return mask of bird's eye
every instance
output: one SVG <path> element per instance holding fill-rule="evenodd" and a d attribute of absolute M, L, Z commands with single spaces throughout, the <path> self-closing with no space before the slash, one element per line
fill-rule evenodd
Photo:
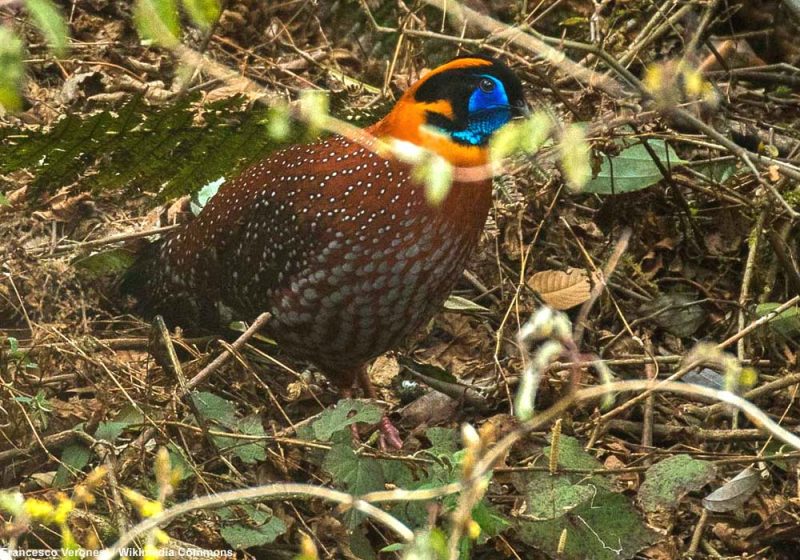
<path fill-rule="evenodd" d="M 495 84 L 492 80 L 487 78 L 484 78 L 479 81 L 479 88 L 485 93 L 491 93 L 495 88 Z"/>

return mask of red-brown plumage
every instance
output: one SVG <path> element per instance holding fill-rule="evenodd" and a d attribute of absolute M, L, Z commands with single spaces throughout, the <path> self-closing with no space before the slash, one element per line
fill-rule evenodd
<path fill-rule="evenodd" d="M 412 179 L 410 166 L 391 157 L 385 158 L 359 144 L 337 135 L 310 145 L 295 146 L 270 155 L 222 187 L 198 217 L 161 244 L 140 294 L 152 310 L 190 322 L 217 320 L 219 303 L 233 310 L 234 317 L 249 320 L 265 310 L 273 314 L 267 330 L 285 352 L 314 363 L 343 389 L 349 388 L 370 360 L 395 346 L 420 327 L 437 311 L 461 274 L 478 241 L 491 204 L 491 177 L 468 181 L 456 180 L 442 204 L 435 209 L 426 202 L 424 186 Z M 461 146 L 421 126 L 434 103 L 415 103 L 414 94 L 424 78 L 404 95 L 390 115 L 369 129 L 372 134 L 395 137 L 433 149 L 457 166 L 475 166 L 487 163 L 487 146 Z M 471 67 L 507 69 L 486 58 L 459 59 L 430 74 Z M 447 110 L 450 99 L 442 99 L 435 108 Z"/>

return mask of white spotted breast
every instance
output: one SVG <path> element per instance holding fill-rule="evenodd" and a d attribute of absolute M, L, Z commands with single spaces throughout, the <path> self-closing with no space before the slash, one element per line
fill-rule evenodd
<path fill-rule="evenodd" d="M 293 147 L 272 154 L 220 188 L 197 219 L 166 241 L 161 250 L 162 271 L 155 276 L 153 290 L 163 294 L 181 291 L 203 308 L 222 302 L 246 319 L 265 311 L 274 314 L 268 330 L 289 353 L 316 363 L 329 373 L 357 366 L 394 347 L 423 324 L 437 311 L 459 277 L 479 239 L 490 206 L 491 180 L 454 184 L 448 197 L 437 210 L 425 202 L 424 187 L 411 180 L 408 165 L 382 157 L 344 138 L 336 136 L 314 144 Z"/>

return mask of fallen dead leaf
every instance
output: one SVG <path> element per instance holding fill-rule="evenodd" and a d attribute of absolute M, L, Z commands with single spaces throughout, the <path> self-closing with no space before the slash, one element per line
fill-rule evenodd
<path fill-rule="evenodd" d="M 589 275 L 586 270 L 573 268 L 566 271 L 548 270 L 536 273 L 528 280 L 528 286 L 539 294 L 542 299 L 551 307 L 558 310 L 566 310 L 581 304 L 589 299 L 591 292 L 591 284 Z"/>

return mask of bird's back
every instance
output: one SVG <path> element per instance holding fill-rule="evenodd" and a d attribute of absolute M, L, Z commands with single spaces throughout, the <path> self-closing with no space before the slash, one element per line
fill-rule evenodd
<path fill-rule="evenodd" d="M 219 189 L 198 218 L 164 241 L 146 281 L 147 300 L 153 310 L 185 320 L 214 321 L 221 304 L 231 309 L 235 318 L 248 319 L 266 310 L 273 314 L 269 330 L 286 351 L 314 362 L 331 372 L 355 367 L 393 347 L 435 313 L 459 277 L 480 234 L 490 206 L 491 179 L 454 184 L 446 200 L 436 209 L 426 202 L 423 186 L 412 180 L 409 166 L 393 159 L 387 159 L 343 137 L 335 136 L 317 143 L 292 147 L 265 158 Z"/>

